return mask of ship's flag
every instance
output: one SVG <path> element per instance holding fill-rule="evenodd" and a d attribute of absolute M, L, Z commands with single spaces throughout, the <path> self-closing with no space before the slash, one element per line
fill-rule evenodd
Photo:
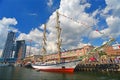
<path fill-rule="evenodd" d="M 119 44 L 119 48 L 120 50 L 120 46 Z"/>
<path fill-rule="evenodd" d="M 96 31 L 98 32 L 97 28 Z"/>

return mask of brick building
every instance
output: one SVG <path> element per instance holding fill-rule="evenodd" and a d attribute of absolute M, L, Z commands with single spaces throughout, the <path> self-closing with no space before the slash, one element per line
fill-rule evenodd
<path fill-rule="evenodd" d="M 62 62 L 67 61 L 65 62 L 78 59 L 82 56 L 83 56 L 91 51 L 94 47 L 92 46 L 86 45 L 88 46 L 85 46 L 81 48 L 74 49 L 65 51 L 63 52 L 61 52 L 61 58 Z M 120 48 L 113 48 L 112 46 L 108 46 L 103 49 L 106 54 L 110 57 L 112 56 L 113 57 L 120 56 Z M 45 59 L 44 57 L 45 61 L 54 61 L 52 60 L 57 61 L 58 61 L 58 57 L 59 57 L 57 53 L 53 53 L 55 54 L 49 54 L 45 55 Z M 29 57 L 26 57 L 26 60 L 30 61 L 28 60 L 35 61 L 42 61 L 43 60 L 42 56 L 38 55 L 39 56 L 35 55 L 33 55 Z M 90 54 L 94 54 L 92 55 L 96 56 L 95 53 L 97 52 L 93 52 Z"/>
<path fill-rule="evenodd" d="M 92 49 L 95 47 L 91 46 L 87 45 L 88 46 L 84 46 L 84 47 L 71 50 L 65 51 L 66 52 L 61 52 L 61 60 L 64 61 L 70 61 L 68 60 L 72 61 L 70 60 L 75 60 L 79 58 L 81 57 L 79 56 L 82 56 L 86 54 Z M 58 59 L 58 54 L 57 53 L 55 54 L 50 54 L 45 56 L 46 61 L 53 61 L 51 60 L 57 61 Z"/>
<path fill-rule="evenodd" d="M 120 48 L 119 47 L 117 48 L 112 47 L 114 46 L 109 46 L 104 49 L 104 50 L 107 54 L 109 56 L 120 56 Z"/>

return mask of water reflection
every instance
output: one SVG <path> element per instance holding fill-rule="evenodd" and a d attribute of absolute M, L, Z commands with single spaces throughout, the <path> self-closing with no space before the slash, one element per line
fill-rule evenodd
<path fill-rule="evenodd" d="M 58 73 L 42 72 L 38 72 L 32 69 L 28 69 L 19 67 L 0 67 L 0 80 L 120 80 L 120 75 L 119 77 L 120 73 L 118 72 L 103 73 L 97 72 L 79 72 L 71 74 L 65 73 Z"/>

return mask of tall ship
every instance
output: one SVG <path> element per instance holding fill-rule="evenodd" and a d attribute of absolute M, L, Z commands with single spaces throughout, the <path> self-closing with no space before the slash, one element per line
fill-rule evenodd
<path fill-rule="evenodd" d="M 73 62 L 73 60 L 68 62 L 63 62 L 61 59 L 61 53 L 60 49 L 62 40 L 61 41 L 60 35 L 61 37 L 61 30 L 59 22 L 59 14 L 60 13 L 56 12 L 56 17 L 57 17 L 56 21 L 57 27 L 56 25 L 57 33 L 57 45 L 58 57 L 58 61 L 57 62 L 55 61 L 49 61 L 45 62 L 45 58 L 46 50 L 45 45 L 46 47 L 46 25 L 44 25 L 43 41 L 43 62 L 39 63 L 40 64 L 36 63 L 32 64 L 32 66 L 33 68 L 41 71 L 54 72 L 61 72 L 65 73 L 65 72 L 69 73 L 73 73 L 76 66 L 80 61 L 78 58 L 78 60 L 74 60 Z"/>

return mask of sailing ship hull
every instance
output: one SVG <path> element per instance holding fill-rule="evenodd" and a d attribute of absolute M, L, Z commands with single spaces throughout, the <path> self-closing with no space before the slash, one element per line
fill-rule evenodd
<path fill-rule="evenodd" d="M 76 66 L 80 61 L 79 60 L 75 60 L 77 61 L 65 62 L 53 64 L 46 64 L 42 65 L 44 64 L 38 65 L 36 64 L 32 64 L 32 67 L 40 71 L 54 72 L 58 72 L 67 73 L 65 72 L 69 73 L 73 73 Z"/>

